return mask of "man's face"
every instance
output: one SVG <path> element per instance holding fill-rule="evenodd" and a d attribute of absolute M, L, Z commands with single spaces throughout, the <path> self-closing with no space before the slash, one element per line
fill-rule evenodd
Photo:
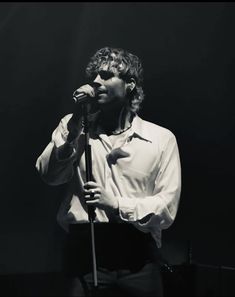
<path fill-rule="evenodd" d="M 116 69 L 117 68 L 108 67 L 108 65 L 104 65 L 99 69 L 98 73 L 93 82 L 95 88 L 97 93 L 97 100 L 99 105 L 101 109 L 104 108 L 112 109 L 124 106 L 126 103 L 126 82 L 122 79 L 120 78 Z"/>

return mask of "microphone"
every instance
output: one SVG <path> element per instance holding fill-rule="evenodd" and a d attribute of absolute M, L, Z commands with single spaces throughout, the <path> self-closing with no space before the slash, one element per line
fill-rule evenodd
<path fill-rule="evenodd" d="M 84 93 L 80 93 L 76 94 L 76 90 L 73 95 L 73 99 L 76 104 L 88 102 L 91 97 Z"/>
<path fill-rule="evenodd" d="M 85 103 L 89 103 L 96 98 L 94 97 L 92 97 L 87 94 L 82 92 L 83 93 L 81 93 L 76 90 L 73 94 L 73 99 L 75 103 L 76 104 Z"/>

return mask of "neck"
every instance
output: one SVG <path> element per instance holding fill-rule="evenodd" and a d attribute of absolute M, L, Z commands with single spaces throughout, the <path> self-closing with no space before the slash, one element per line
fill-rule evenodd
<path fill-rule="evenodd" d="M 99 118 L 99 123 L 108 135 L 121 132 L 124 130 L 129 128 L 131 124 L 132 120 L 132 115 L 130 111 L 124 107 L 121 108 L 117 110 L 113 110 L 109 112 L 101 112 Z"/>

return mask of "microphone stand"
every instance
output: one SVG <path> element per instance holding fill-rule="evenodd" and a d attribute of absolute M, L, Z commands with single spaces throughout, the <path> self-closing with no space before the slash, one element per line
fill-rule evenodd
<path fill-rule="evenodd" d="M 82 104 L 82 111 L 84 119 L 84 123 L 85 143 L 85 154 L 86 174 L 86 180 L 87 182 L 92 180 L 92 159 L 91 146 L 89 143 L 89 130 L 88 111 L 89 109 L 88 104 L 83 103 L 85 104 Z M 96 256 L 95 243 L 94 223 L 95 217 L 95 210 L 94 206 L 89 205 L 88 208 L 88 215 L 90 224 L 91 238 L 91 243 L 92 251 L 91 249 L 92 254 L 93 270 L 93 276 L 94 286 L 95 290 L 98 287 L 97 274 Z"/>

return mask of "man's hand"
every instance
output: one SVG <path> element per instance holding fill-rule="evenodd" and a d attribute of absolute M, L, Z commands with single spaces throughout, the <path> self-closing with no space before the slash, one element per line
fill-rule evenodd
<path fill-rule="evenodd" d="M 82 86 L 76 90 L 75 90 L 74 94 L 76 98 L 76 95 L 83 94 L 81 93 L 85 94 L 90 97 L 95 97 L 95 90 L 91 85 L 87 84 L 86 84 Z"/>
<path fill-rule="evenodd" d="M 95 182 L 91 181 L 84 184 L 84 195 L 87 205 L 91 205 L 101 209 L 107 210 L 106 209 L 116 212 L 118 211 L 118 198 L 114 196 L 113 195 L 113 194 L 107 191 L 102 187 Z"/>
<path fill-rule="evenodd" d="M 68 138 L 68 142 L 72 142 L 76 137 L 78 137 L 81 131 L 82 113 L 82 105 L 78 103 L 76 104 L 76 108 L 72 116 L 67 125 L 67 126 L 69 133 Z M 82 93 L 86 94 L 90 97 L 95 97 L 95 91 L 93 87 L 88 84 L 86 84 L 77 89 L 74 93 L 75 94 L 76 93 L 77 95 Z M 90 105 L 89 103 L 88 110 L 92 107 Z"/>

